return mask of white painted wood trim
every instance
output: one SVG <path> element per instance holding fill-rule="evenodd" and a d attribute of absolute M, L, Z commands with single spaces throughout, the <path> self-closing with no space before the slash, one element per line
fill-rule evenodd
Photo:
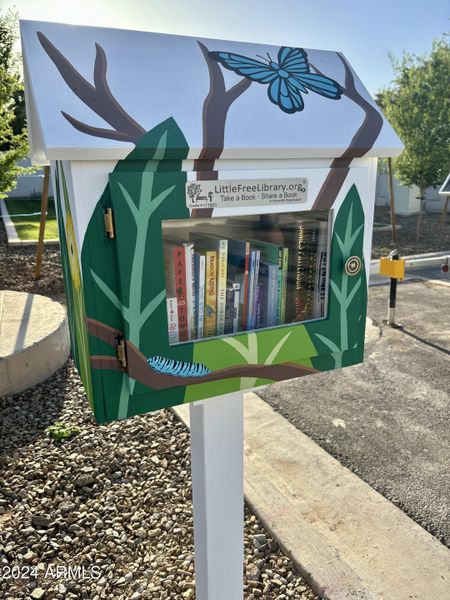
<path fill-rule="evenodd" d="M 238 392 L 233 394 L 190 404 L 191 441 L 191 458 L 194 516 L 195 574 L 197 600 L 243 600 L 243 563 L 244 555 L 243 540 L 244 518 L 243 465 L 243 392 Z"/>

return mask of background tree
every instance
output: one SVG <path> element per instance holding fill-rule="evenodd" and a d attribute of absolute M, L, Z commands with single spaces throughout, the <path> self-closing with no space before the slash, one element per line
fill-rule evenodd
<path fill-rule="evenodd" d="M 377 98 L 387 117 L 398 133 L 405 145 L 405 150 L 395 162 L 395 168 L 401 182 L 408 186 L 416 185 L 419 189 L 420 209 L 417 225 L 417 237 L 420 235 L 424 199 L 427 187 L 435 187 L 441 184 L 448 173 L 450 161 L 450 97 L 449 93 L 450 75 L 450 47 L 445 39 L 434 40 L 431 52 L 422 56 L 417 56 L 405 53 L 401 59 L 391 58 L 395 75 L 392 85 L 379 93 Z"/>
<path fill-rule="evenodd" d="M 16 13 L 9 11 L 4 14 L 0 13 L 0 198 L 5 197 L 7 192 L 14 189 L 18 176 L 33 169 L 19 167 L 16 162 L 27 156 L 28 152 L 25 123 L 23 85 L 21 81 L 17 57 L 14 51 L 14 45 L 17 38 L 17 29 L 18 17 Z"/>

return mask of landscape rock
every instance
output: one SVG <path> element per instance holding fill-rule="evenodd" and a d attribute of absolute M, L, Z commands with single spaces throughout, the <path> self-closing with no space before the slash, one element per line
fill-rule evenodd
<path fill-rule="evenodd" d="M 44 515 L 34 514 L 36 515 L 32 515 L 31 520 L 32 525 L 37 529 L 46 528 L 50 526 L 51 520 L 48 516 Z"/>
<path fill-rule="evenodd" d="M 64 600 L 111 600 L 116 599 L 195 600 L 195 585 L 189 433 L 172 412 L 165 410 L 99 426 L 95 422 L 74 364 L 70 359 L 53 377 L 21 394 L 0 398 L 1 427 L 0 452 L 2 459 L 0 486 L 3 492 L 0 521 L 0 565 L 19 566 L 25 563 L 37 570 L 37 578 L 9 581 L 0 579 L 0 597 L 9 600 L 49 599 Z M 274 600 L 283 596 L 295 600 L 313 600 L 317 598 L 276 545 L 272 550 L 271 539 L 254 515 L 246 507 L 244 547 L 244 600 Z M 46 247 L 41 281 L 34 282 L 34 248 L 7 249 L 4 242 L 4 229 L 0 219 L 0 287 L 46 294 L 65 303 L 59 252 Z M 80 434 L 65 442 L 55 443 L 45 431 L 55 420 L 79 427 Z M 44 578 L 47 568 L 57 565 L 85 568 L 85 577 L 71 575 L 63 580 Z M 271 583 L 279 575 L 278 584 Z"/>

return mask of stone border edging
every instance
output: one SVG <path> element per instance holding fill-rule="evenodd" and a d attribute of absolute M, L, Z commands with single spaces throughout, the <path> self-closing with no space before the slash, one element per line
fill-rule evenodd
<path fill-rule="evenodd" d="M 314 590 L 326 600 L 434 600 L 445 597 L 450 587 L 450 550 L 367 484 L 351 472 L 275 411 L 254 393 L 245 394 L 245 497 L 252 509 Z M 186 404 L 172 409 L 188 426 L 190 410 Z"/>

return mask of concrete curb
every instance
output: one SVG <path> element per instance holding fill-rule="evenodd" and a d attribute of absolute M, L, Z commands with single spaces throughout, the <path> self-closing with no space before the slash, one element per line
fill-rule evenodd
<path fill-rule="evenodd" d="M 67 322 L 66 311 L 63 306 L 47 297 L 22 292 L 0 291 L 0 396 L 18 393 L 49 378 L 56 370 L 66 363 L 70 351 L 70 343 Z"/>
<path fill-rule="evenodd" d="M 7 241 L 10 246 L 20 247 L 37 246 L 38 242 L 37 240 L 20 240 L 16 241 Z M 59 240 L 50 239 L 44 240 L 44 246 L 51 245 L 59 245 Z"/>
<path fill-rule="evenodd" d="M 437 279 L 431 279 L 424 277 L 419 276 L 415 276 L 413 279 L 417 281 L 422 281 L 426 284 L 434 285 L 435 286 L 439 286 L 450 287 L 450 281 L 446 281 Z"/>
<path fill-rule="evenodd" d="M 450 586 L 450 551 L 397 508 L 337 461 L 275 411 L 254 393 L 245 394 L 245 494 L 247 502 L 314 590 L 328 600 L 434 600 L 447 597 Z M 187 404 L 173 409 L 188 426 L 189 412 Z"/>

